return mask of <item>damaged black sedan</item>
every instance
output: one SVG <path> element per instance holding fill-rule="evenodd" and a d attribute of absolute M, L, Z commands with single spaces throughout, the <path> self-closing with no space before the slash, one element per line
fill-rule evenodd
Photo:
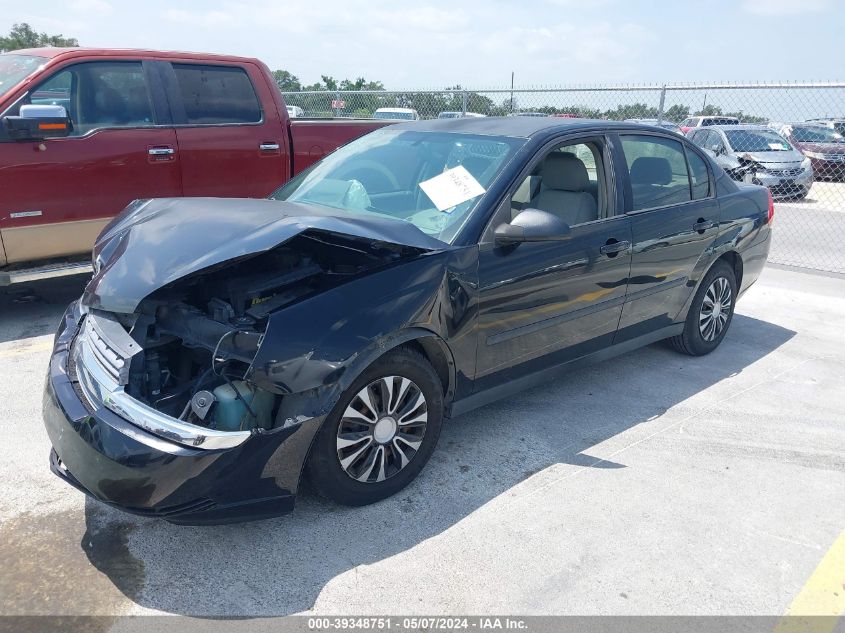
<path fill-rule="evenodd" d="M 319 493 L 343 504 L 361 505 L 389 497 L 415 478 L 434 450 L 443 420 L 561 372 L 666 338 L 682 352 L 701 356 L 718 347 L 728 331 L 737 297 L 756 280 L 768 254 L 773 209 L 767 189 L 734 182 L 696 146 L 661 129 L 623 123 L 517 118 L 447 120 L 391 126 L 354 141 L 287 183 L 267 200 L 171 199 L 135 201 L 103 231 L 94 248 L 94 274 L 80 299 L 69 306 L 56 337 L 44 398 L 44 419 L 52 443 L 51 466 L 55 473 L 92 497 L 130 512 L 186 523 L 215 523 L 272 516 L 291 510 L 302 478 L 307 476 Z"/>

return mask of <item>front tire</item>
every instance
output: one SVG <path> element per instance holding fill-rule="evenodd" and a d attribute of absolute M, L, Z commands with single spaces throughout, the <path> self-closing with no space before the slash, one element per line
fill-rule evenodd
<path fill-rule="evenodd" d="M 443 388 L 431 364 L 420 353 L 408 348 L 399 348 L 380 358 L 362 373 L 343 394 L 318 433 L 306 466 L 306 475 L 318 494 L 341 504 L 353 506 L 367 505 L 391 496 L 405 487 L 417 476 L 430 457 L 437 443 L 443 418 Z"/>
<path fill-rule="evenodd" d="M 737 285 L 734 271 L 725 261 L 721 260 L 716 262 L 704 278 L 691 304 L 682 333 L 669 339 L 674 348 L 682 353 L 694 356 L 701 356 L 709 353 L 717 348 L 727 333 L 733 317 L 737 294 Z"/>

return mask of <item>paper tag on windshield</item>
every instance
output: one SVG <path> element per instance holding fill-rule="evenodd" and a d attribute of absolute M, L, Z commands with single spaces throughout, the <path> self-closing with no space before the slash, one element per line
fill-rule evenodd
<path fill-rule="evenodd" d="M 419 186 L 435 205 L 437 209 L 443 212 L 451 212 L 452 208 L 486 192 L 484 188 L 461 164 L 428 180 L 421 182 Z"/>
<path fill-rule="evenodd" d="M 770 149 L 775 150 L 781 150 L 786 149 L 785 145 L 782 143 L 769 143 L 769 145 Z"/>

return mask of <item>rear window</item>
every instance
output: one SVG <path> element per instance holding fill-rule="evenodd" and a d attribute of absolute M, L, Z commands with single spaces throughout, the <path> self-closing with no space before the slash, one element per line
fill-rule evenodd
<path fill-rule="evenodd" d="M 188 124 L 256 123 L 261 121 L 262 115 L 259 101 L 247 74 L 243 69 L 235 67 L 186 64 L 173 64 Z"/>
<path fill-rule="evenodd" d="M 702 120 L 702 126 L 721 125 L 735 125 L 739 123 L 738 119 L 729 117 L 713 117 L 711 118 L 707 118 Z"/>

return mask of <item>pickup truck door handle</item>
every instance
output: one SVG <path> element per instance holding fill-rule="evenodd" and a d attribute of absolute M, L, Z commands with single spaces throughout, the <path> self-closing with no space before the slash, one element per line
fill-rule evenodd
<path fill-rule="evenodd" d="M 626 241 L 615 241 L 602 245 L 599 250 L 601 254 L 607 255 L 612 257 L 621 252 L 628 250 L 630 247 L 630 242 Z"/>
<path fill-rule="evenodd" d="M 279 143 L 273 142 L 262 142 L 259 146 L 260 151 L 279 151 L 280 147 Z"/>
<path fill-rule="evenodd" d="M 716 222 L 699 218 L 697 222 L 693 225 L 693 229 L 702 235 L 706 230 L 713 228 L 717 226 Z"/>
<path fill-rule="evenodd" d="M 175 154 L 175 150 L 173 148 L 165 147 L 154 147 L 148 149 L 148 154 L 153 157 L 160 156 L 171 156 Z"/>

